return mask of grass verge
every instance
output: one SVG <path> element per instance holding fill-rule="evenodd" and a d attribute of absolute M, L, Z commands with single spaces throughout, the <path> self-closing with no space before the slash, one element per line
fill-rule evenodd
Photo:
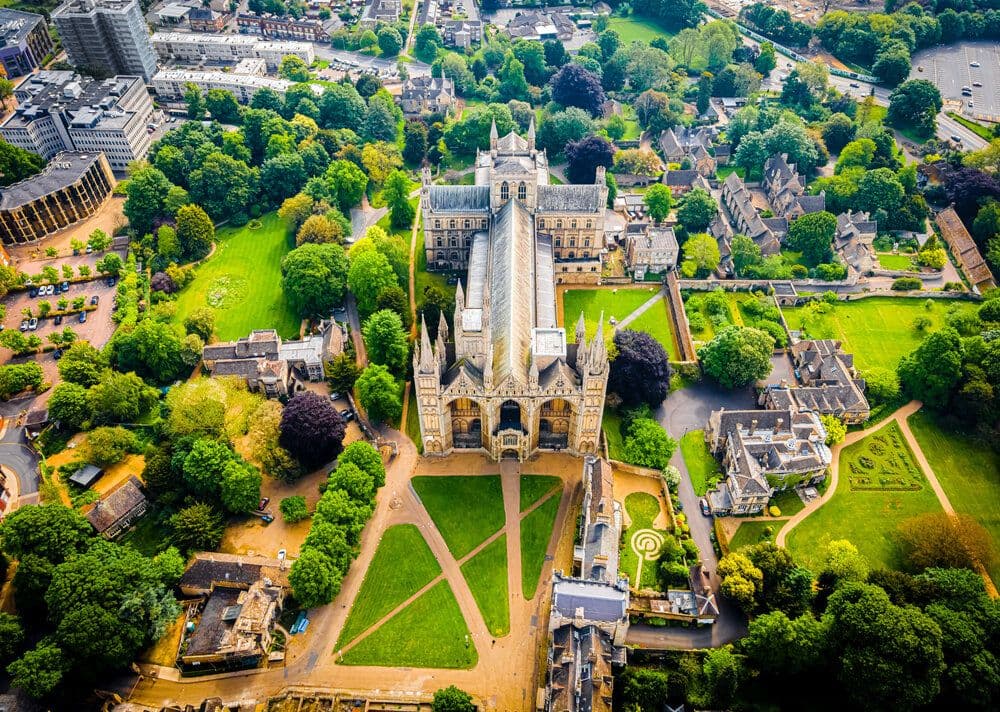
<path fill-rule="evenodd" d="M 704 430 L 695 430 L 687 433 L 680 439 L 680 445 L 684 461 L 687 467 L 694 491 L 699 496 L 704 496 L 710 487 L 722 479 L 722 473 L 718 463 L 709 450 L 704 440 Z"/>
<path fill-rule="evenodd" d="M 557 495 L 552 495 L 536 509 L 522 519 L 520 524 L 522 581 L 522 591 L 525 598 L 529 600 L 535 595 L 544 563 L 545 557 L 561 498 Z"/>

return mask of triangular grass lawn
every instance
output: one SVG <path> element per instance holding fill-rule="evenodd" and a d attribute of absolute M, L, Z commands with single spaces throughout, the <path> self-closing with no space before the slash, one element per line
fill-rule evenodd
<path fill-rule="evenodd" d="M 508 571 L 506 544 L 506 535 L 502 535 L 462 565 L 461 569 L 491 634 L 498 637 L 508 634 L 510 629 L 509 622 Z"/>
<path fill-rule="evenodd" d="M 546 475 L 522 475 L 520 479 L 520 511 L 523 512 L 545 495 L 552 491 L 561 481 L 559 477 Z"/>
<path fill-rule="evenodd" d="M 486 476 L 431 476 L 413 477 L 412 482 L 414 488 L 452 554 L 459 560 L 490 536 L 500 530 L 506 524 L 500 476 L 496 475 Z"/>
<path fill-rule="evenodd" d="M 411 523 L 389 527 L 385 531 L 367 571 L 337 644 L 338 650 L 378 621 L 440 574 L 441 568 L 416 526 Z"/>
<path fill-rule="evenodd" d="M 361 641 L 338 660 L 341 665 L 466 669 L 474 667 L 478 659 L 478 654 L 469 636 L 467 627 L 451 588 L 446 581 L 442 580 L 416 600 Z"/>
<path fill-rule="evenodd" d="M 525 598 L 530 600 L 535 594 L 538 585 L 553 527 L 559 507 L 561 497 L 557 494 L 551 496 L 536 509 L 522 519 L 520 528 L 522 571 L 522 591 Z"/>

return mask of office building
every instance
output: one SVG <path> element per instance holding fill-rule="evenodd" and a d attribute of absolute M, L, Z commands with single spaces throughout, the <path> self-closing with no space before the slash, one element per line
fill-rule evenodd
<path fill-rule="evenodd" d="M 9 143 L 49 159 L 61 151 L 104 152 L 113 171 L 124 171 L 130 162 L 144 158 L 149 148 L 150 138 L 146 128 L 152 116 L 153 105 L 142 78 L 137 76 L 119 76 L 104 80 L 83 77 L 70 71 L 43 71 L 26 78 L 15 90 L 14 95 L 18 102 L 17 110 L 0 127 L 0 133 Z"/>
<path fill-rule="evenodd" d="M 138 75 L 148 82 L 156 72 L 156 58 L 138 0 L 68 0 L 53 11 L 51 17 L 59 33 L 70 63 L 76 66 L 98 68 L 113 74 Z"/>
<path fill-rule="evenodd" d="M 241 35 L 199 34 L 172 32 L 156 32 L 151 37 L 154 49 L 161 60 L 175 60 L 181 62 L 237 62 L 242 59 L 264 59 L 269 69 L 278 69 L 283 57 L 290 55 L 298 56 L 308 65 L 312 64 L 315 58 L 314 46 L 307 42 L 283 41 L 265 41 L 255 37 Z"/>
<path fill-rule="evenodd" d="M 8 77 L 19 77 L 41 67 L 44 59 L 52 52 L 54 46 L 46 25 L 44 18 L 40 15 L 8 9 L 0 9 L 0 64 Z"/>
<path fill-rule="evenodd" d="M 76 153 L 65 152 L 57 154 L 41 173 L 6 187 L 0 188 L 0 234 L 6 246 L 31 242 L 83 220 L 96 212 L 113 191 L 115 180 L 105 157 L 100 153 Z"/>

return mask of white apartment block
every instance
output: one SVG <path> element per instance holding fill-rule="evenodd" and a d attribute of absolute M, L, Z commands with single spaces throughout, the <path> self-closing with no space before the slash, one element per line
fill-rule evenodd
<path fill-rule="evenodd" d="M 0 135 L 11 144 L 50 159 L 60 151 L 103 152 L 113 171 L 124 171 L 130 162 L 144 158 L 149 148 L 150 138 L 146 129 L 153 113 L 153 102 L 140 76 L 118 76 L 104 80 L 83 77 L 70 71 L 41 71 L 26 78 L 15 90 L 14 95 L 18 102 L 16 110 L 0 127 Z"/>
<path fill-rule="evenodd" d="M 51 18 L 61 38 L 70 63 L 76 66 L 102 69 L 112 74 L 137 75 L 148 81 L 156 71 L 156 57 L 151 45 L 145 20 L 138 0 L 68 0 L 51 12 Z"/>
<path fill-rule="evenodd" d="M 231 91 L 241 105 L 249 103 L 258 89 L 269 88 L 282 95 L 296 83 L 281 79 L 268 77 L 255 74 L 239 74 L 235 72 L 171 70 L 162 70 L 153 77 L 151 87 L 157 96 L 168 101 L 182 99 L 188 83 L 193 84 L 204 92 L 214 88 Z M 309 85 L 317 96 L 322 95 L 322 89 L 315 85 Z M 254 60 L 242 60 L 246 62 Z"/>
<path fill-rule="evenodd" d="M 298 56 L 309 66 L 316 59 L 312 43 L 293 41 L 266 41 L 254 36 L 167 32 L 157 32 L 152 35 L 152 46 L 161 60 L 174 60 L 182 62 L 236 62 L 242 59 L 253 58 L 264 59 L 269 69 L 277 69 L 284 57 L 290 55 Z"/>

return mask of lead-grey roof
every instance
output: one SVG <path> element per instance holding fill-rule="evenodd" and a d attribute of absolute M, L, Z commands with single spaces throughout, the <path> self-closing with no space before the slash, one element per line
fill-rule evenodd
<path fill-rule="evenodd" d="M 557 328 L 556 316 L 554 268 L 552 238 L 548 235 L 537 235 L 535 245 L 535 283 L 536 323 L 538 327 L 546 329 L 553 329 Z"/>
<path fill-rule="evenodd" d="M 490 190 L 488 186 L 430 186 L 429 192 L 430 207 L 432 211 L 481 212 L 488 212 L 490 208 Z"/>
<path fill-rule="evenodd" d="M 529 360 L 531 345 L 531 331 L 535 321 L 534 304 L 535 283 L 532 217 L 519 201 L 509 200 L 495 217 L 491 249 L 490 272 L 490 323 L 494 358 L 493 365 L 495 382 L 500 383 L 508 376 L 523 381 Z"/>
<path fill-rule="evenodd" d="M 601 199 L 601 187 L 596 185 L 540 185 L 537 190 L 538 212 L 599 212 L 604 206 Z"/>
<path fill-rule="evenodd" d="M 465 308 L 462 313 L 462 328 L 469 331 L 480 331 L 482 327 L 482 313 L 486 283 L 488 276 L 490 240 L 487 232 L 477 232 L 473 236 L 470 252 L 468 271 Z"/>
<path fill-rule="evenodd" d="M 617 587 L 598 582 L 587 582 L 579 580 L 560 580 L 553 585 L 553 607 L 566 618 L 574 619 L 578 609 L 582 609 L 584 621 L 614 622 L 625 618 L 628 602 L 628 592 Z"/>

